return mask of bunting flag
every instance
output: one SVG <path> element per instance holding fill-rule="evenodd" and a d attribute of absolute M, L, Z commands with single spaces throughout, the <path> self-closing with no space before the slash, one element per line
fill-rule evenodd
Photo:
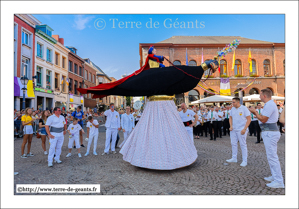
<path fill-rule="evenodd" d="M 249 55 L 248 60 L 249 64 L 250 72 L 252 72 L 252 60 L 251 55 L 251 51 L 249 48 Z"/>
<path fill-rule="evenodd" d="M 203 47 L 202 49 L 202 58 L 201 63 L 204 63 L 203 51 Z"/>
<path fill-rule="evenodd" d="M 186 66 L 188 66 L 188 60 L 187 47 L 186 50 Z"/>
<path fill-rule="evenodd" d="M 74 101 L 73 96 L 73 94 L 70 94 L 69 98 L 70 96 L 70 102 L 73 102 Z"/>
<path fill-rule="evenodd" d="M 229 78 L 220 78 L 220 95 L 229 96 L 231 95 L 230 87 L 230 83 Z"/>
<path fill-rule="evenodd" d="M 234 51 L 233 58 L 232 67 L 232 71 L 234 71 L 235 61 L 235 49 Z"/>
<path fill-rule="evenodd" d="M 83 103 L 83 96 L 81 96 L 81 103 Z"/>
<path fill-rule="evenodd" d="M 218 58 L 218 64 L 219 62 L 218 69 L 220 75 L 220 58 Z"/>

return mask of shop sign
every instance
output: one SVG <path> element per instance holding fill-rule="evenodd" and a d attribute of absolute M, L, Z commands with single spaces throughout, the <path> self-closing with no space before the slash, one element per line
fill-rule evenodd
<path fill-rule="evenodd" d="M 50 90 L 39 88 L 35 88 L 35 91 L 38 91 L 48 93 L 54 93 Z"/>

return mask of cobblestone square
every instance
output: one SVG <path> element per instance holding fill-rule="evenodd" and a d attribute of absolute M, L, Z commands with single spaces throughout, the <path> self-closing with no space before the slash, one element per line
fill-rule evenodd
<path fill-rule="evenodd" d="M 52 167 L 47 167 L 47 155 L 44 155 L 41 145 L 41 140 L 33 136 L 31 151 L 35 156 L 24 159 L 21 158 L 21 149 L 22 139 L 16 139 L 14 143 L 14 165 L 15 171 L 20 173 L 14 177 L 14 184 L 101 184 L 101 194 L 104 195 L 285 195 L 285 189 L 271 189 L 266 186 L 267 183 L 263 178 L 271 175 L 265 152 L 265 148 L 263 143 L 255 144 L 256 137 L 248 136 L 247 140 L 248 150 L 248 165 L 244 167 L 239 166 L 242 161 L 240 146 L 238 150 L 238 163 L 232 163 L 225 165 L 227 159 L 231 159 L 231 146 L 229 137 L 217 138 L 217 141 L 210 141 L 208 137 L 202 137 L 199 139 L 194 139 L 196 148 L 198 152 L 198 157 L 194 164 L 185 168 L 169 171 L 150 170 L 136 167 L 122 160 L 122 156 L 117 148 L 117 154 L 101 155 L 104 149 L 105 139 L 105 125 L 101 123 L 99 129 L 100 130 L 97 148 L 98 156 L 90 155 L 85 158 L 86 147 L 81 149 L 82 158 L 78 157 L 76 148 L 71 151 L 73 155 L 69 158 L 65 158 L 68 152 L 68 135 L 66 133 L 61 156 L 62 164 L 56 164 Z M 278 154 L 281 165 L 283 176 L 285 176 L 285 137 L 283 133 L 278 144 Z M 123 139 L 123 135 L 120 131 L 120 144 Z M 86 133 L 82 137 L 86 139 Z M 87 146 L 85 139 L 83 143 Z M 47 149 L 49 148 L 47 139 Z M 27 148 L 24 149 L 26 154 Z"/>

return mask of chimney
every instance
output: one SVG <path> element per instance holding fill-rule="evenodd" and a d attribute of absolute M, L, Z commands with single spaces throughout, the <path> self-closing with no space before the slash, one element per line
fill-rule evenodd
<path fill-rule="evenodd" d="M 59 38 L 59 42 L 63 45 L 64 45 L 64 38 Z"/>
<path fill-rule="evenodd" d="M 59 35 L 52 35 L 52 37 L 58 41 L 59 41 Z"/>

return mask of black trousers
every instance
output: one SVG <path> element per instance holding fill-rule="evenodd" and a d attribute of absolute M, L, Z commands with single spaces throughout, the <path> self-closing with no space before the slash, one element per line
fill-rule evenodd
<path fill-rule="evenodd" d="M 137 125 L 138 121 L 135 120 L 135 127 Z"/>
<path fill-rule="evenodd" d="M 279 122 L 279 119 L 277 123 L 277 124 L 279 128 L 281 134 L 282 132 L 283 134 L 282 130 L 283 124 Z"/>
<path fill-rule="evenodd" d="M 229 123 L 229 119 L 224 119 L 223 124 L 223 131 L 225 136 L 227 132 L 228 134 L 229 136 L 230 134 L 230 129 L 229 131 L 230 126 Z"/>
<path fill-rule="evenodd" d="M 254 130 L 253 126 L 254 128 L 253 122 L 252 120 L 249 126 L 249 132 L 251 137 L 254 132 L 253 130 Z"/>
<path fill-rule="evenodd" d="M 261 139 L 260 135 L 261 131 L 260 127 L 258 123 L 258 120 L 254 121 L 252 121 L 254 128 L 255 131 L 256 129 L 257 142 L 260 142 L 261 140 Z"/>
<path fill-rule="evenodd" d="M 220 136 L 218 137 L 222 137 L 222 130 L 223 122 L 221 121 L 217 121 L 217 137 Z"/>
<path fill-rule="evenodd" d="M 212 138 L 216 139 L 217 135 L 218 125 L 217 121 L 213 121 L 213 123 L 210 123 L 209 126 L 210 139 L 214 139 Z M 214 130 L 214 138 L 213 135 L 212 130 Z"/>
<path fill-rule="evenodd" d="M 207 135 L 209 127 L 210 122 L 204 122 L 203 128 L 204 134 L 205 132 L 205 137 L 207 137 Z"/>

